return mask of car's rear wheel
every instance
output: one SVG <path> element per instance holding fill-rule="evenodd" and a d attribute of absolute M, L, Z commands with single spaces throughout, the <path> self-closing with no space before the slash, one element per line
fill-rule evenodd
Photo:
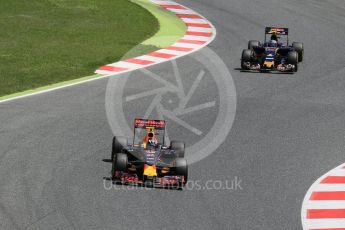
<path fill-rule="evenodd" d="M 253 49 L 253 47 L 258 46 L 260 46 L 260 42 L 255 40 L 250 40 L 248 43 L 248 49 Z"/>
<path fill-rule="evenodd" d="M 245 70 L 249 69 L 248 68 L 246 64 L 245 63 L 251 62 L 252 57 L 253 53 L 253 51 L 249 49 L 245 49 L 242 51 L 241 62 L 241 68 Z"/>
<path fill-rule="evenodd" d="M 112 146 L 111 159 L 113 162 L 114 157 L 117 153 L 121 153 L 123 148 L 127 146 L 128 145 L 128 141 L 126 137 L 119 136 L 115 136 L 113 139 Z"/>
<path fill-rule="evenodd" d="M 177 153 L 178 157 L 183 158 L 185 153 L 185 143 L 181 141 L 171 141 L 170 145 L 170 149 L 175 151 Z"/>
<path fill-rule="evenodd" d="M 187 183 L 188 179 L 188 165 L 186 159 L 181 158 L 177 158 L 176 160 L 175 169 L 176 167 L 175 171 L 176 175 L 181 176 L 185 177 L 184 178 L 184 182 L 183 185 L 185 185 Z"/>
<path fill-rule="evenodd" d="M 297 72 L 298 70 L 298 53 L 295 51 L 290 51 L 287 55 L 287 63 L 295 66 L 295 67 L 294 71 Z"/>
<path fill-rule="evenodd" d="M 304 51 L 303 43 L 299 42 L 294 42 L 292 43 L 292 47 L 293 47 L 296 52 L 297 50 L 298 56 L 298 61 L 301 62 L 303 61 Z"/>

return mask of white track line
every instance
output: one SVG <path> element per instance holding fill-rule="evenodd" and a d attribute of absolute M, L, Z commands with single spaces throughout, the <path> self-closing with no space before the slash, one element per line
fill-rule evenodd
<path fill-rule="evenodd" d="M 209 23 L 207 20 L 203 19 L 196 19 L 186 18 L 181 19 L 186 23 Z"/>
<path fill-rule="evenodd" d="M 345 187 L 344 184 L 319 184 L 317 187 L 317 191 L 345 191 Z"/>
<path fill-rule="evenodd" d="M 319 230 L 324 229 L 331 230 L 329 229 L 335 230 L 339 229 L 344 229 L 345 223 L 345 219 L 318 219 L 314 220 L 309 220 L 305 221 L 303 228 L 305 229 L 312 230 L 316 229 Z"/>
<path fill-rule="evenodd" d="M 189 26 L 187 30 L 187 31 L 196 32 L 200 32 L 211 33 L 213 32 L 212 28 L 208 28 L 196 27 Z"/>
<path fill-rule="evenodd" d="M 176 59 L 188 55 L 201 49 L 213 41 L 216 35 L 216 29 L 208 20 L 198 13 L 187 7 L 172 1 L 164 0 L 151 0 L 151 2 L 158 5 L 162 5 L 165 9 L 174 13 L 187 25 L 187 33 L 191 31 L 193 35 L 185 35 L 173 45 L 174 49 L 179 48 L 187 48 L 185 51 L 168 49 L 168 47 L 155 52 L 173 56 L 165 58 L 155 56 L 145 55 L 134 58 L 151 62 L 148 64 L 141 64 L 130 62 L 126 60 L 113 63 L 103 66 L 95 71 L 102 76 L 99 77 L 73 83 L 36 92 L 3 100 L 0 103 L 7 102 L 27 97 L 41 94 L 89 82 L 130 72 L 139 69 L 151 66 Z M 206 34 L 202 33 L 210 33 L 210 37 Z"/>
<path fill-rule="evenodd" d="M 338 200 L 334 201 L 309 201 L 306 205 L 305 207 L 308 209 L 345 209 L 345 201 L 341 201 Z"/>

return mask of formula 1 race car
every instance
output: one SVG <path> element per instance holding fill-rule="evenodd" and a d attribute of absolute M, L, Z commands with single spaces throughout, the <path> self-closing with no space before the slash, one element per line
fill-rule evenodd
<path fill-rule="evenodd" d="M 302 62 L 303 58 L 304 52 L 303 44 L 299 42 L 293 42 L 292 45 L 289 45 L 289 28 L 265 27 L 265 40 L 263 44 L 258 41 L 252 40 L 248 42 L 248 49 L 244 49 L 242 53 L 241 62 L 241 66 L 242 70 L 259 71 L 268 71 L 291 72 L 297 72 L 298 68 L 298 63 Z M 282 35 L 286 37 L 286 45 L 282 42 L 279 41 Z M 267 35 L 271 35 L 270 41 L 267 41 Z"/>
<path fill-rule="evenodd" d="M 136 118 L 134 125 L 134 135 L 133 144 L 128 144 L 128 138 L 116 136 L 113 138 L 111 158 L 112 160 L 112 169 L 111 174 L 113 181 L 123 184 L 142 185 L 146 187 L 164 187 L 182 189 L 187 182 L 188 174 L 188 167 L 186 159 L 184 159 L 185 147 L 185 143 L 180 141 L 171 141 L 169 146 L 165 146 L 165 130 L 166 122 L 163 120 L 151 120 Z"/>

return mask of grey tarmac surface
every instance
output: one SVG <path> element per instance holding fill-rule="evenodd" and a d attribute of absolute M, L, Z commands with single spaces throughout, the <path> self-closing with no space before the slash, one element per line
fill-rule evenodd
<path fill-rule="evenodd" d="M 234 79 L 237 92 L 237 113 L 231 132 L 214 154 L 190 166 L 190 179 L 204 182 L 208 180 L 230 180 L 236 176 L 241 180 L 242 190 L 191 190 L 181 191 L 159 190 L 105 190 L 102 178 L 109 175 L 110 164 L 101 160 L 109 158 L 112 133 L 106 117 L 105 102 L 106 79 L 80 85 L 45 94 L 6 103 L 0 105 L 0 229 L 218 229 L 275 229 L 294 230 L 301 229 L 300 211 L 303 198 L 310 185 L 325 172 L 344 162 L 345 110 L 345 49 L 343 43 L 345 35 L 345 2 L 338 0 L 291 0 L 287 1 L 259 0 L 189 0 L 180 2 L 201 13 L 216 26 L 218 34 L 216 39 L 210 46 L 226 63 Z M 249 39 L 262 39 L 265 25 L 287 26 L 291 28 L 291 39 L 305 43 L 305 59 L 298 73 L 293 75 L 283 75 L 244 73 L 238 71 L 240 54 Z M 131 84 L 131 90 L 139 89 L 141 84 Z M 198 67 L 189 65 L 190 71 Z M 162 66 L 155 68 L 164 72 Z"/>

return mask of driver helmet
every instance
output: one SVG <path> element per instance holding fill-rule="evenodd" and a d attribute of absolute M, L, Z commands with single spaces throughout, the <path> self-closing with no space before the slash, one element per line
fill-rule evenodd
<path fill-rule="evenodd" d="M 147 134 L 146 134 L 144 139 L 143 141 L 145 148 L 150 147 L 155 147 L 157 144 L 157 140 L 155 136 L 154 130 L 153 128 L 149 128 Z"/>
<path fill-rule="evenodd" d="M 152 146 L 152 147 L 156 146 L 157 142 L 156 138 L 155 138 L 153 133 L 149 133 L 148 136 L 149 137 L 147 143 L 148 146 Z"/>
<path fill-rule="evenodd" d="M 156 142 L 154 140 L 150 139 L 147 144 L 148 146 L 155 147 L 156 146 Z"/>
<path fill-rule="evenodd" d="M 269 47 L 277 47 L 278 45 L 277 41 L 275 40 L 271 40 L 269 43 Z"/>
<path fill-rule="evenodd" d="M 278 40 L 278 38 L 276 34 L 275 33 L 271 35 L 271 40 L 279 41 Z"/>

